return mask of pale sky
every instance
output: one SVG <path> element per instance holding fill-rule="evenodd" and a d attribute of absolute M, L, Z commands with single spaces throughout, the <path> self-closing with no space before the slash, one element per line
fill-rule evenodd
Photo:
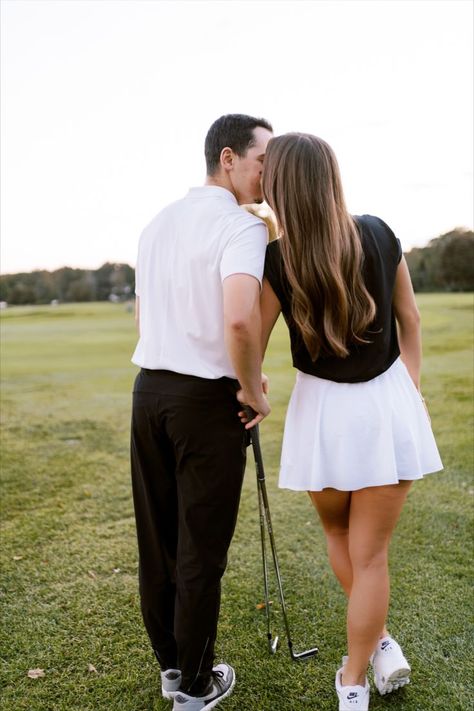
<path fill-rule="evenodd" d="M 473 227 L 473 5 L 470 0 L 335 0 L 293 1 L 181 0 L 2 0 L 1 111 L 1 272 L 6 273 L 64 266 L 97 268 L 106 261 L 135 263 L 138 238 L 143 228 L 162 207 L 205 180 L 203 145 L 208 126 L 221 114 L 237 112 L 266 117 L 277 133 L 306 130 L 330 142 L 339 160 L 349 209 L 355 214 L 368 213 L 380 216 L 392 226 L 406 251 L 457 226 Z"/>

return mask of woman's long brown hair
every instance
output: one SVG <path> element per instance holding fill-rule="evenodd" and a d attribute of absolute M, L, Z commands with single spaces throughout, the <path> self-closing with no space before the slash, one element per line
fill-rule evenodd
<path fill-rule="evenodd" d="M 338 164 L 333 151 L 325 141 L 310 134 L 290 133 L 271 139 L 267 147 L 262 180 L 265 199 L 274 212 L 281 232 L 281 250 L 285 270 L 292 292 L 292 314 L 313 361 L 323 354 L 334 354 L 342 359 L 348 355 L 350 343 L 367 343 L 366 332 L 376 314 L 376 306 L 364 283 L 362 273 L 363 252 L 358 229 L 345 204 Z"/>

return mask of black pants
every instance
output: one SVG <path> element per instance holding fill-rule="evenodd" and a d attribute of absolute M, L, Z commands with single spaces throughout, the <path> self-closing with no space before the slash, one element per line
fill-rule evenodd
<path fill-rule="evenodd" d="M 245 466 L 247 434 L 237 416 L 239 407 L 235 394 L 239 383 L 228 378 L 209 380 L 162 370 L 141 370 L 136 379 L 134 388 L 131 439 L 132 480 L 139 553 L 139 581 L 142 612 L 146 628 L 161 668 L 179 668 L 182 672 L 182 689 L 197 694 L 208 682 L 213 663 L 220 599 L 220 581 L 226 567 L 228 550 L 235 527 Z"/>

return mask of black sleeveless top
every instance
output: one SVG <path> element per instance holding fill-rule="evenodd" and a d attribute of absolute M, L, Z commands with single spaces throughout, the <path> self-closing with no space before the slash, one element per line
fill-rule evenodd
<path fill-rule="evenodd" d="M 280 240 L 275 240 L 267 245 L 264 273 L 281 304 L 282 312 L 289 329 L 293 362 L 294 367 L 305 373 L 333 381 L 352 383 L 368 381 L 386 371 L 400 355 L 394 314 L 392 307 L 392 296 L 397 268 L 402 256 L 401 244 L 390 228 L 379 218 L 368 215 L 354 217 L 359 229 L 364 254 L 363 267 L 364 282 L 375 302 L 377 310 L 376 317 L 367 334 L 369 344 L 351 344 L 349 348 L 350 353 L 345 359 L 332 355 L 321 355 L 313 362 L 296 325 L 291 315 L 291 288 L 284 272 L 280 248 Z"/>

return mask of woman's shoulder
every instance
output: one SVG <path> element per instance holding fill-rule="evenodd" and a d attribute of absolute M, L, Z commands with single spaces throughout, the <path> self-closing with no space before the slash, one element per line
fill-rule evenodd
<path fill-rule="evenodd" d="M 377 233 L 383 232 L 386 233 L 394 234 L 392 230 L 385 221 L 380 218 L 380 217 L 368 214 L 361 215 L 354 215 L 353 217 L 357 224 L 362 227 Z"/>
<path fill-rule="evenodd" d="M 362 234 L 362 240 L 365 250 L 370 249 L 369 245 L 372 243 L 379 249 L 384 247 L 399 261 L 402 254 L 402 248 L 399 240 L 395 235 L 393 231 L 386 222 L 379 217 L 367 214 L 355 215 L 353 217 Z"/>

